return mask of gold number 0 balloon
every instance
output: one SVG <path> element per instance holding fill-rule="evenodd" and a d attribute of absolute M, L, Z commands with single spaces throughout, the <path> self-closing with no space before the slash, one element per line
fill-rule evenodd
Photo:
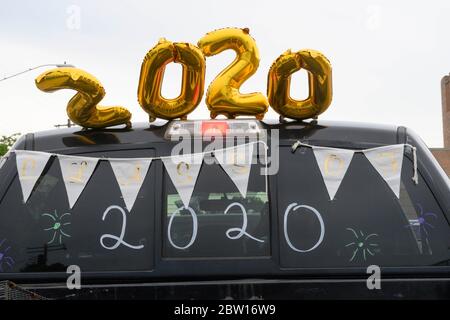
<path fill-rule="evenodd" d="M 68 103 L 67 108 L 67 114 L 71 121 L 85 128 L 102 128 L 117 125 L 126 124 L 129 128 L 131 125 L 131 113 L 125 108 L 117 106 L 115 107 L 101 107 L 96 105 L 101 101 L 105 95 L 105 91 L 100 82 L 92 75 L 82 70 L 75 68 L 57 68 L 45 72 L 35 79 L 36 87 L 45 92 L 51 92 L 62 89 L 71 89 L 79 91 Z"/>
<path fill-rule="evenodd" d="M 249 34 L 249 29 L 228 28 L 212 31 L 199 40 L 198 46 L 206 56 L 210 56 L 215 55 L 227 49 L 233 49 L 237 54 L 236 58 L 231 65 L 221 72 L 211 84 L 208 89 L 206 99 L 206 103 L 211 113 L 211 117 L 214 118 L 219 114 L 224 114 L 229 118 L 233 118 L 237 115 L 255 115 L 258 119 L 262 119 L 268 108 L 268 102 L 265 96 L 260 93 L 241 94 L 238 89 L 249 77 L 255 73 L 259 65 L 259 54 L 258 49 L 254 40 Z"/>
<path fill-rule="evenodd" d="M 327 109 L 331 102 L 332 98 L 332 71 L 331 66 L 326 57 L 319 52 L 314 50 L 304 50 L 293 53 L 289 50 L 277 58 L 270 68 L 268 76 L 268 88 L 267 88 L 269 103 L 280 115 L 298 120 L 313 118 L 322 113 Z M 308 71 L 309 89 L 309 97 L 305 100 L 300 101 L 290 98 L 290 87 L 291 75 L 302 68 Z"/>
<path fill-rule="evenodd" d="M 199 49 L 193 45 L 188 43 L 173 43 L 161 38 L 158 44 L 147 53 L 142 64 L 141 69 L 138 91 L 138 100 L 141 106 L 149 115 L 150 121 L 154 121 L 156 117 L 171 120 L 169 119 L 180 118 L 185 119 L 188 114 L 193 111 L 200 102 L 203 95 L 205 72 L 205 58 Z M 176 99 L 167 99 L 161 96 L 161 89 L 164 76 L 165 66 L 171 62 L 181 63 L 183 67 L 181 93 Z"/>

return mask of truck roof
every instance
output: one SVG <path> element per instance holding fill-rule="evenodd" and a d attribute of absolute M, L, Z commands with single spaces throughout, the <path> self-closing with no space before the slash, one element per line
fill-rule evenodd
<path fill-rule="evenodd" d="M 314 142 L 318 144 L 326 144 L 337 147 L 360 148 L 400 143 L 404 143 L 406 128 L 398 126 L 351 122 L 335 121 L 300 122 L 294 121 L 281 123 L 277 120 L 265 120 L 260 122 L 263 129 L 267 130 L 268 134 L 275 129 L 279 130 L 280 143 L 299 140 Z M 138 145 L 160 143 L 167 143 L 165 136 L 169 121 L 157 121 L 152 123 L 134 123 L 131 129 L 117 128 L 112 128 L 97 130 L 86 130 L 77 126 L 69 128 L 59 129 L 30 133 L 21 138 L 14 148 L 19 149 L 42 151 L 75 151 L 80 148 L 107 145 Z M 211 121 L 209 120 L 192 120 L 196 121 Z"/>

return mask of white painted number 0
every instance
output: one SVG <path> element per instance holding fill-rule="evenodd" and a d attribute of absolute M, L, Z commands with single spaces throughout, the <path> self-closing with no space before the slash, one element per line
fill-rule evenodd
<path fill-rule="evenodd" d="M 171 216 L 169 220 L 167 232 L 168 236 L 168 239 L 170 243 L 174 248 L 182 250 L 188 249 L 195 241 L 197 236 L 198 226 L 198 221 L 197 216 L 195 212 L 192 208 L 188 207 L 187 208 L 183 206 L 175 211 Z M 191 239 L 187 245 L 183 247 L 176 245 L 173 241 L 171 235 L 171 228 L 173 220 L 176 214 L 182 210 L 185 209 L 189 211 L 192 217 L 193 223 L 193 227 Z"/>
<path fill-rule="evenodd" d="M 323 220 L 320 214 L 315 208 L 305 205 L 297 205 L 297 203 L 291 203 L 287 208 L 284 214 L 284 235 L 287 243 L 291 249 L 297 252 L 306 253 L 304 252 L 309 252 L 317 248 L 322 242 L 324 237 L 325 229 Z M 299 249 L 294 246 L 291 242 L 289 237 L 287 228 L 288 224 L 288 218 L 291 211 L 295 211 L 299 209 L 304 208 L 309 210 L 313 213 L 314 213 L 317 218 L 319 221 L 321 230 L 320 232 L 320 236 L 318 240 L 315 245 L 308 249 L 304 250 Z"/>

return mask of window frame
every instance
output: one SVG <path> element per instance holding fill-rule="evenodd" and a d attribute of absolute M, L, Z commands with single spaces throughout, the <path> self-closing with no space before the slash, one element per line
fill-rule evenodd
<path fill-rule="evenodd" d="M 291 271 L 306 275 L 315 274 L 316 270 L 318 275 L 330 273 L 344 274 L 348 271 L 356 276 L 359 272 L 360 275 L 366 274 L 366 267 L 355 266 L 349 267 L 317 267 L 289 266 L 282 266 L 281 262 L 282 260 L 281 253 L 282 255 L 281 245 L 285 240 L 282 230 L 282 226 L 279 222 L 283 223 L 284 210 L 280 210 L 273 218 L 278 225 L 278 232 L 280 240 L 278 244 L 279 254 L 279 265 L 281 270 Z M 426 273 L 447 274 L 450 272 L 450 264 L 447 266 L 380 266 L 381 270 L 388 275 L 401 275 L 403 272 L 406 275 L 413 274 L 417 271 Z M 386 144 L 374 144 L 347 142 L 341 142 L 337 143 L 329 140 L 324 141 L 318 140 L 309 140 L 308 144 L 326 147 L 335 147 L 335 144 L 344 149 L 361 150 L 372 148 L 386 146 Z M 450 226 L 446 213 L 442 204 L 434 191 L 436 190 L 431 187 L 428 179 L 434 180 L 421 173 L 431 174 L 431 170 L 420 170 L 424 168 L 426 162 L 423 159 L 418 161 L 418 175 L 425 184 L 440 210 L 443 220 Z M 280 149 L 285 148 L 290 150 L 295 141 L 281 141 L 279 145 Z M 413 163 L 412 152 L 406 150 L 403 156 Z M 279 191 L 277 187 L 277 210 L 280 209 L 278 202 L 278 195 Z M 418 152 L 421 151 L 420 145 L 417 145 Z M 411 141 L 407 143 L 415 145 Z M 437 169 L 433 167 L 432 169 Z"/>
<path fill-rule="evenodd" d="M 272 220 L 271 222 L 272 217 L 270 205 L 271 205 L 269 190 L 269 182 L 264 177 L 265 183 L 265 190 L 267 193 L 267 200 L 269 205 L 268 220 L 269 226 L 267 231 L 269 234 L 269 246 L 267 255 L 255 256 L 248 256 L 220 257 L 172 257 L 164 256 L 164 245 L 166 240 L 167 234 L 167 226 L 164 220 L 168 217 L 167 206 L 167 194 L 166 192 L 168 188 L 167 184 L 171 182 L 170 178 L 167 172 L 163 168 L 162 175 L 163 180 L 162 189 L 162 203 L 161 220 L 162 226 L 161 224 L 162 235 L 161 239 L 162 245 L 162 260 L 178 261 L 182 262 L 186 260 L 213 260 L 216 262 L 222 260 L 228 260 L 232 259 L 237 260 L 241 259 L 248 260 L 255 258 L 255 259 L 266 258 L 264 259 L 271 258 L 272 254 L 272 247 L 273 247 L 271 230 Z M 220 165 L 218 164 L 214 164 L 218 170 L 221 170 Z M 203 162 L 202 166 L 210 165 Z M 239 192 L 236 188 L 236 193 L 240 193 Z M 240 225 L 236 225 L 235 227 L 240 227 Z M 233 183 L 230 179 L 230 183 L 233 184 Z M 227 175 L 224 171 L 225 177 Z M 200 175 L 202 169 L 200 169 Z"/>

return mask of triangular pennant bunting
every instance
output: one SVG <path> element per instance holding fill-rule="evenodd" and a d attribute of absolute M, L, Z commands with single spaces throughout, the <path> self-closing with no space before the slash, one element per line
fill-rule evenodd
<path fill-rule="evenodd" d="M 398 198 L 400 197 L 400 189 L 401 175 L 404 151 L 404 144 L 397 144 L 399 145 L 394 145 L 370 149 L 363 151 L 366 157 L 372 165 L 381 176 L 386 182 Z"/>
<path fill-rule="evenodd" d="M 187 155 L 180 155 L 172 156 L 169 158 L 163 158 L 162 160 L 167 171 L 183 203 L 186 208 L 189 207 L 189 204 L 203 160 L 203 154 L 189 154 Z"/>
<path fill-rule="evenodd" d="M 313 147 L 313 152 L 320 170 L 328 192 L 330 199 L 333 200 L 346 173 L 354 155 L 354 151 L 350 150 L 319 147 Z"/>
<path fill-rule="evenodd" d="M 58 157 L 70 207 L 72 209 L 89 181 L 99 160 L 109 161 L 118 184 L 127 209 L 132 210 L 152 161 L 157 159 L 162 161 L 185 207 L 188 208 L 203 161 L 204 153 L 177 155 L 168 157 L 125 159 L 114 159 L 59 155 L 45 152 L 18 150 L 12 150 L 16 155 L 16 164 L 24 202 L 26 203 L 51 156 Z M 414 175 L 413 179 L 417 184 L 417 157 L 415 147 L 407 144 L 392 145 L 364 150 L 353 150 L 315 146 L 302 143 L 298 141 L 293 150 L 300 145 L 311 147 L 326 187 L 330 199 L 333 200 L 349 168 L 355 152 L 362 152 L 398 198 L 400 197 L 401 174 L 403 162 L 405 145 L 411 147 L 413 151 L 414 163 Z M 236 186 L 241 195 L 245 198 L 247 194 L 255 144 L 251 143 L 229 148 L 211 151 L 205 153 L 213 153 L 218 162 Z M 0 159 L 0 170 L 7 160 L 8 154 Z"/>
<path fill-rule="evenodd" d="M 41 175 L 48 161 L 52 154 L 48 153 L 40 152 L 28 151 L 20 150 L 16 150 L 16 161 L 19 179 L 22 191 L 24 204 L 26 203 L 31 194 L 34 187 L 37 181 Z"/>
<path fill-rule="evenodd" d="M 225 171 L 234 183 L 243 197 L 246 197 L 251 167 L 253 156 L 253 144 L 248 144 L 246 145 L 241 145 L 234 148 L 231 148 L 214 151 L 215 157 Z"/>
<path fill-rule="evenodd" d="M 137 197 L 148 171 L 150 165 L 152 160 L 150 159 L 140 159 L 136 160 L 132 159 L 110 159 L 109 161 L 113 170 L 114 174 L 119 186 L 125 203 L 128 210 L 131 212 Z"/>
<path fill-rule="evenodd" d="M 69 204 L 70 209 L 72 209 L 91 177 L 94 171 L 96 166 L 99 159 L 98 158 L 80 157 L 67 156 L 63 155 L 57 155 L 60 163 L 63 179 L 65 185 L 68 198 Z"/>

